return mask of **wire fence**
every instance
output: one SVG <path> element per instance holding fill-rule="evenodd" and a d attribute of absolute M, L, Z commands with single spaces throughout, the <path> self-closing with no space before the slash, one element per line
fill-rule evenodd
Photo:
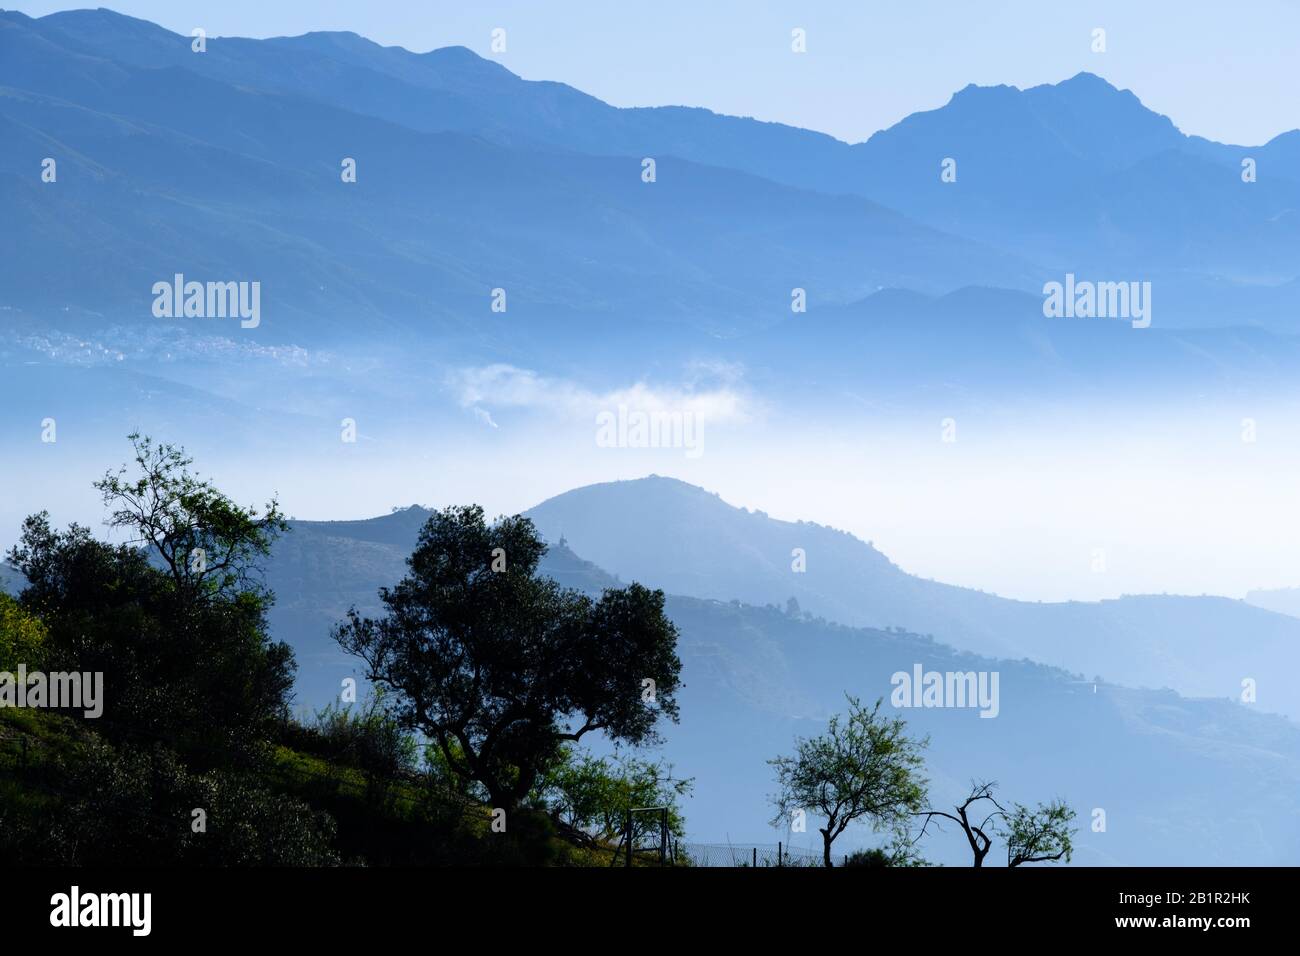
<path fill-rule="evenodd" d="M 756 867 L 823 867 L 823 856 L 821 852 L 803 848 L 792 848 L 781 843 L 773 844 L 721 844 L 681 843 L 675 847 L 677 863 L 698 867 Z"/>

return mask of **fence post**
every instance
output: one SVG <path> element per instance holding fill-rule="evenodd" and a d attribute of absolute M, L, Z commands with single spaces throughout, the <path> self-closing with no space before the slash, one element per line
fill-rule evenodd
<path fill-rule="evenodd" d="M 626 868 L 632 867 L 633 840 L 633 817 L 630 809 L 626 817 L 626 839 L 627 855 Z"/>
<path fill-rule="evenodd" d="M 782 842 L 778 841 L 778 855 L 777 864 L 778 868 L 782 866 Z"/>
<path fill-rule="evenodd" d="M 752 851 L 753 853 L 752 860 L 752 864 L 753 868 L 757 868 L 757 849 L 755 846 Z"/>

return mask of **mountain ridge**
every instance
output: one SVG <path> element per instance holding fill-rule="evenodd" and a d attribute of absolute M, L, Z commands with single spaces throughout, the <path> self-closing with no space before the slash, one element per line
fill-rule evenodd
<path fill-rule="evenodd" d="M 831 303 L 849 301 L 880 285 L 941 293 L 976 280 L 1029 291 L 1059 271 L 1137 271 L 1174 289 L 1177 323 L 1224 319 L 1201 295 L 1226 279 L 1252 321 L 1290 322 L 1272 303 L 1277 286 L 1296 280 L 1300 236 L 1300 181 L 1287 177 L 1288 158 L 1300 151 L 1300 134 L 1290 130 L 1255 148 L 1185 137 L 1169 119 L 1092 73 L 1026 88 L 965 86 L 940 109 L 916 113 L 854 145 L 808 130 L 689 107 L 616 108 L 564 84 L 522 78 L 463 47 L 416 53 L 343 32 L 257 40 L 213 37 L 202 55 L 191 52 L 188 37 L 101 8 L 37 18 L 0 13 L 0 85 L 67 99 L 109 114 L 145 108 L 177 84 L 171 67 L 240 92 L 293 98 L 295 113 L 315 103 L 315 126 L 343 124 L 337 145 L 298 124 L 293 138 L 314 156 L 287 161 L 286 143 L 269 138 L 261 155 L 280 158 L 275 185 L 245 166 L 248 128 L 277 129 L 257 98 L 201 97 L 192 106 L 224 132 L 216 144 L 238 152 L 220 197 L 186 196 L 195 261 L 216 257 L 201 245 L 223 227 L 211 204 L 269 191 L 282 197 L 275 227 L 291 222 L 297 260 L 266 277 L 324 330 L 340 309 L 406 323 L 424 305 L 402 263 L 413 256 L 434 271 L 444 312 L 473 308 L 472 286 L 500 284 L 507 263 L 535 259 L 538 248 L 526 225 L 546 209 L 509 189 L 494 201 L 489 178 L 464 180 L 459 192 L 487 194 L 481 214 L 468 221 L 439 213 L 457 200 L 426 182 L 394 210 L 379 185 L 411 181 L 406 169 L 366 166 L 351 198 L 329 189 L 324 156 L 352 155 L 381 121 L 397 127 L 373 148 L 392 158 L 424 150 L 407 134 L 459 135 L 486 140 L 515 157 L 536 183 L 552 183 L 560 208 L 602 207 L 589 216 L 552 217 L 555 261 L 547 274 L 570 277 L 550 306 L 669 314 L 692 300 L 686 322 L 731 313 L 723 329 L 798 285 Z M 681 162 L 726 172 L 701 175 L 718 203 L 689 233 L 645 219 L 656 207 L 599 191 L 600 174 L 575 183 L 562 166 L 578 155 L 629 162 L 656 156 L 663 167 L 655 197 L 670 191 Z M 69 127 L 54 137 L 68 150 L 92 157 L 127 187 L 148 196 L 162 168 L 137 149 L 126 165 L 111 154 L 127 146 Z M 864 245 L 852 210 L 810 198 L 812 194 L 874 203 L 925 231 Z M 314 273 L 304 263 L 328 252 L 320 241 L 342 222 L 359 222 L 369 244 L 350 262 Z M 139 211 L 124 202 L 111 219 L 123 226 L 108 246 L 137 244 L 179 210 L 168 203 Z M 27 295 L 9 305 L 81 306 L 80 302 L 49 302 L 47 290 L 23 289 L 25 241 L 13 244 L 15 286 Z M 110 283 L 130 262 L 85 285 L 100 306 L 123 297 Z M 1260 163 L 1260 180 L 1245 189 L 1233 167 L 1245 150 Z M 455 161 L 468 171 L 510 165 L 502 158 L 485 162 L 470 148 Z M 618 252 L 649 236 L 651 271 Z M 475 241 L 425 253 L 447 229 L 464 230 Z M 799 191 L 786 198 L 735 179 L 741 174 Z M 20 145 L 16 176 L 50 150 Z M 708 245 L 668 256 L 688 235 L 708 235 Z M 941 183 L 939 163 L 947 156 L 958 162 L 956 182 Z M 618 224 L 605 241 L 584 249 L 580 237 Z M 76 260 L 75 236 L 44 252 Z M 36 199 L 0 193 L 0 210 Z M 383 245 L 372 239 L 389 225 L 405 227 Z M 1180 211 L 1194 189 L 1199 214 L 1189 219 Z M 487 251 L 522 241 L 530 245 L 494 258 Z M 503 213 L 520 217 L 495 234 L 491 223 Z M 168 188 L 201 191 L 201 179 L 191 177 Z M 20 237 L 37 226 L 14 214 Z M 527 276 L 514 285 L 546 287 L 543 278 Z M 287 256 L 263 251 L 258 261 L 275 264 Z M 789 213 L 804 201 L 813 206 L 804 219 Z M 121 91 L 127 80 L 137 88 L 127 101 Z M 748 258 L 772 259 L 748 271 Z M 753 294 L 772 276 L 769 295 Z M 303 177 L 302 162 L 321 164 Z"/>

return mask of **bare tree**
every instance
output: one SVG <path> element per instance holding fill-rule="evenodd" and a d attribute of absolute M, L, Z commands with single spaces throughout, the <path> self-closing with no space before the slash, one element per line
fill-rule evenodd
<path fill-rule="evenodd" d="M 929 823 L 935 818 L 947 819 L 959 825 L 967 839 L 973 855 L 973 867 L 981 867 L 992 845 L 992 839 L 989 835 L 990 824 L 1006 812 L 993 796 L 993 790 L 996 786 L 996 782 L 972 783 L 970 795 L 954 808 L 956 814 L 937 810 L 929 810 L 924 813 L 925 821 L 917 839 L 924 835 Z M 972 819 L 988 809 L 990 805 L 993 809 L 977 824 Z"/>
<path fill-rule="evenodd" d="M 1070 861 L 1072 852 L 1073 821 L 1077 813 L 1060 799 L 1032 808 L 1014 802 L 1009 810 L 1003 807 L 993 795 L 997 782 L 973 783 L 969 796 L 954 808 L 954 813 L 936 810 L 924 811 L 925 821 L 916 839 L 924 835 L 928 826 L 935 818 L 946 819 L 959 824 L 973 853 L 973 866 L 981 867 L 991 848 L 994 836 L 1001 836 L 1006 840 L 1008 867 L 1016 867 L 1028 863 Z"/>

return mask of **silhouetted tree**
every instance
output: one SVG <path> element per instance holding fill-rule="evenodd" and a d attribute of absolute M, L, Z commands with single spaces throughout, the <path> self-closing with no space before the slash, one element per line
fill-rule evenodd
<path fill-rule="evenodd" d="M 131 534 L 129 543 L 111 544 L 96 540 L 85 527 L 74 524 L 62 532 L 52 529 L 45 512 L 26 518 L 19 542 L 7 557 L 29 580 L 19 599 L 45 626 L 44 652 L 50 669 L 103 672 L 106 703 L 99 729 L 109 733 L 142 732 L 208 747 L 241 747 L 265 736 L 274 723 L 287 716 L 295 667 L 290 647 L 267 638 L 265 615 L 273 596 L 255 581 L 255 561 L 285 525 L 273 501 L 262 516 L 240 507 L 187 471 L 190 461 L 179 449 L 132 435 L 139 476 L 110 475 L 97 484 L 110 511 L 109 523 Z M 207 549 L 207 556 L 191 554 L 196 549 Z"/>
<path fill-rule="evenodd" d="M 973 783 L 969 796 L 954 808 L 955 813 L 934 810 L 924 811 L 925 822 L 917 839 L 924 835 L 925 829 L 934 817 L 957 822 L 966 837 L 973 855 L 973 866 L 981 867 L 992 845 L 993 836 L 1000 835 L 1006 840 L 1008 867 L 1037 862 L 1069 861 L 1072 853 L 1072 822 L 1077 814 L 1062 801 L 1058 800 L 1032 808 L 1014 802 L 1007 810 L 994 797 L 996 782 Z M 980 813 L 984 814 L 978 823 L 974 821 Z M 978 804 L 981 808 L 977 814 L 975 808 Z"/>
<path fill-rule="evenodd" d="M 241 508 L 205 480 L 190 472 L 191 461 L 178 446 L 154 443 L 151 438 L 135 433 L 128 436 L 132 444 L 137 475 L 129 476 L 126 465 L 95 483 L 106 506 L 112 509 L 106 523 L 133 535 L 131 543 L 143 546 L 161 561 L 174 583 L 178 597 L 188 601 L 214 596 L 229 597 L 239 594 L 265 594 L 262 583 L 254 577 L 260 559 L 268 556 L 273 539 L 287 530 L 287 524 L 274 498 L 260 515 L 256 508 Z"/>
<path fill-rule="evenodd" d="M 772 799 L 777 810 L 773 826 L 785 825 L 794 811 L 812 812 L 827 819 L 820 831 L 823 837 L 824 865 L 830 867 L 832 842 L 855 820 L 866 818 L 876 830 L 900 827 L 925 804 L 926 782 L 919 772 L 924 760 L 921 753 L 929 740 L 908 738 L 903 719 L 881 717 L 879 699 L 871 711 L 862 707 L 858 699 L 846 695 L 850 709 L 847 717 L 833 716 L 824 735 L 796 740 L 796 755 L 767 761 L 776 768 L 779 791 Z"/>
<path fill-rule="evenodd" d="M 1070 861 L 1072 854 L 1072 837 L 1075 830 L 1071 825 L 1076 816 L 1076 812 L 1059 799 L 1032 809 L 1015 803 L 1004 821 L 1007 842 L 1008 866 L 1015 867 L 1028 863 Z"/>
<path fill-rule="evenodd" d="M 973 784 L 968 797 L 954 808 L 955 813 L 935 810 L 926 811 L 924 815 L 926 819 L 918 838 L 924 835 L 926 827 L 935 817 L 957 822 L 967 839 L 973 855 L 973 867 L 981 867 L 992 845 L 992 838 L 989 833 L 991 826 L 1004 811 L 993 796 L 994 782 Z M 991 804 L 992 808 L 978 823 L 974 822 L 976 816 Z"/>
<path fill-rule="evenodd" d="M 609 739 L 636 745 L 658 739 L 654 729 L 661 715 L 676 721 L 680 662 L 676 652 L 677 630 L 663 613 L 663 594 L 637 585 L 605 591 L 598 601 L 535 574 L 546 546 L 528 519 L 516 516 L 488 525 L 479 506 L 464 506 L 437 511 L 422 528 L 405 580 L 379 592 L 388 614 L 378 620 L 360 617 L 354 608 L 334 632 L 340 645 L 366 662 L 370 679 L 395 692 L 394 709 L 407 726 L 420 730 L 437 745 L 447 766 L 458 776 L 482 784 L 494 806 L 509 809 L 519 805 L 558 756 L 563 744 L 599 730 Z"/>

